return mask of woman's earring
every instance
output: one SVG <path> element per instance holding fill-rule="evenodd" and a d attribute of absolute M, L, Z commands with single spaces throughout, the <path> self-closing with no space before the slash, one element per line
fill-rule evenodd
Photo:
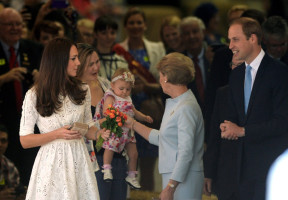
<path fill-rule="evenodd" d="M 163 81 L 166 83 L 167 83 L 167 80 Z"/>

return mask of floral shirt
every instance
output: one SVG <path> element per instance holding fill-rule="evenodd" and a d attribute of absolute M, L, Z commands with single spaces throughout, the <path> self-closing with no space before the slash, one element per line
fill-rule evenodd
<path fill-rule="evenodd" d="M 18 171 L 14 164 L 7 158 L 3 155 L 2 155 L 0 167 L 0 187 L 1 189 L 5 187 L 13 187 L 17 186 L 20 182 L 19 172 Z"/>

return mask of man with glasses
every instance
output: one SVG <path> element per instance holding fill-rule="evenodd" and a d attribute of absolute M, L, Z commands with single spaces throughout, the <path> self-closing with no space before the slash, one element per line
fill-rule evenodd
<path fill-rule="evenodd" d="M 266 53 L 272 57 L 281 61 L 288 65 L 288 54 L 287 47 L 288 31 L 288 27 L 286 22 L 282 17 L 278 16 L 271 16 L 262 24 L 263 38 L 263 42 L 265 49 Z"/>
<path fill-rule="evenodd" d="M 32 84 L 37 75 L 37 70 L 39 66 L 43 48 L 42 45 L 37 44 L 28 40 L 20 39 L 22 34 L 23 22 L 21 15 L 15 9 L 9 8 L 4 8 L 0 13 L 0 121 L 6 125 L 9 132 L 9 140 L 10 144 L 7 150 L 6 154 L 15 164 L 19 170 L 24 184 L 28 184 L 31 171 L 34 160 L 36 154 L 35 150 L 26 150 L 24 151 L 20 144 L 19 137 L 19 128 L 22 103 L 24 97 L 27 90 Z"/>

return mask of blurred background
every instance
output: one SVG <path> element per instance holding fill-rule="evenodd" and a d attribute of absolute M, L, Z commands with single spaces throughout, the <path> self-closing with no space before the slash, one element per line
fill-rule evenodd
<path fill-rule="evenodd" d="M 166 0 L 143 0 L 145 1 L 137 0 L 127 0 L 126 2 L 128 7 L 136 6 L 141 8 L 147 16 L 147 25 L 148 27 L 146 33 L 147 38 L 153 41 L 160 41 L 160 26 L 162 18 L 168 15 L 173 15 L 175 14 L 182 18 L 186 16 L 193 15 L 196 7 L 205 2 L 210 2 L 216 5 L 219 10 L 220 22 L 219 27 L 219 31 L 223 36 L 227 36 L 228 24 L 227 17 L 227 13 L 229 9 L 233 6 L 237 4 L 242 4 L 246 5 L 250 8 L 259 10 L 265 13 L 267 17 L 273 15 L 278 15 L 283 17 L 288 21 L 288 1 L 286 0 L 227 0 Z M 123 0 L 117 0 L 120 1 L 125 1 Z M 124 34 L 123 38 L 126 36 Z"/>

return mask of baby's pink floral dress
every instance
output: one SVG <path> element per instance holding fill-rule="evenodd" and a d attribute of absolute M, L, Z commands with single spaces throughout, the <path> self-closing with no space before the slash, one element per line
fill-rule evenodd
<path fill-rule="evenodd" d="M 104 96 L 97 106 L 95 114 L 94 119 L 100 119 L 105 117 L 103 114 L 103 108 L 104 102 L 108 95 L 109 96 L 113 96 L 115 100 L 113 106 L 118 109 L 122 112 L 133 118 L 134 118 L 134 114 L 133 110 L 134 106 L 132 102 L 132 100 L 130 96 L 126 98 L 125 99 L 115 95 L 113 91 L 110 89 L 105 92 Z M 135 136 L 131 136 L 130 131 L 130 129 L 126 127 L 122 127 L 123 131 L 122 137 L 118 138 L 114 133 L 112 133 L 109 139 L 103 142 L 103 148 L 111 150 L 118 153 L 122 152 L 126 144 L 130 142 L 136 143 L 136 141 Z"/>

